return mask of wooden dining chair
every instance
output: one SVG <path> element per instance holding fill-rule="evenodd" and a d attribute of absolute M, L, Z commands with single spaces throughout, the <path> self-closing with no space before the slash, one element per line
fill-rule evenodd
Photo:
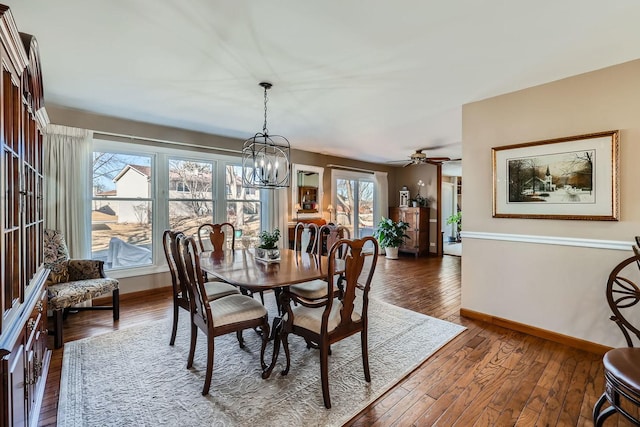
<path fill-rule="evenodd" d="M 203 224 L 198 227 L 197 234 L 199 246 L 201 251 L 211 251 L 215 254 L 222 255 L 225 249 L 235 250 L 235 226 L 228 222 L 214 224 L 210 223 Z"/>
<path fill-rule="evenodd" d="M 378 256 L 378 243 L 372 236 L 356 240 L 342 239 L 333 244 L 329 252 L 325 295 L 329 295 L 334 287 L 337 274 L 341 271 L 345 279 L 345 287 L 342 299 L 326 298 L 319 300 L 308 300 L 284 289 L 281 296 L 282 304 L 287 310 L 281 332 L 276 339 L 281 340 L 286 356 L 286 366 L 281 375 L 286 375 L 290 368 L 290 357 L 288 345 L 288 337 L 291 333 L 302 337 L 307 341 L 318 343 L 320 351 L 320 367 L 323 397 L 325 408 L 331 408 L 328 377 L 328 360 L 330 345 L 359 332 L 361 339 L 361 351 L 365 380 L 370 383 L 367 334 L 368 326 L 368 295 Z M 293 306 L 291 302 L 296 302 L 298 306 Z M 280 346 L 278 341 L 273 348 Z M 341 250 L 345 255 L 341 255 Z"/>
<path fill-rule="evenodd" d="M 261 343 L 260 360 L 262 371 L 266 368 L 264 361 L 264 354 L 269 335 L 269 326 L 267 309 L 261 303 L 249 296 L 236 294 L 227 296 L 211 301 L 207 300 L 205 285 L 200 264 L 198 245 L 193 237 L 177 239 L 182 255 L 178 260 L 186 271 L 187 286 L 190 297 L 191 322 L 191 339 L 187 365 L 187 368 L 192 368 L 194 359 L 198 328 L 207 336 L 207 360 L 205 378 L 202 395 L 209 394 L 213 369 L 215 342 L 214 337 L 236 332 L 240 347 L 244 348 L 243 330 L 261 328 Z"/>
<path fill-rule="evenodd" d="M 235 250 L 235 227 L 228 222 L 214 224 L 210 223 L 202 224 L 198 229 L 197 234 L 199 246 L 201 251 L 211 251 L 213 256 L 223 256 L 226 250 Z M 245 295 L 253 296 L 254 292 L 250 290 L 242 288 L 241 292 Z M 264 295 L 262 291 L 259 292 L 261 303 L 264 304 Z M 205 279 L 208 277 L 205 272 Z"/>
<path fill-rule="evenodd" d="M 342 239 L 350 239 L 351 235 L 350 230 L 344 226 L 331 223 L 323 225 L 319 228 L 318 249 L 318 253 L 321 255 L 328 254 L 334 243 Z"/>
<path fill-rule="evenodd" d="M 178 257 L 181 256 L 178 249 L 178 239 L 185 236 L 182 232 L 169 230 L 165 230 L 163 234 L 163 246 L 165 255 L 171 276 L 173 296 L 173 319 L 172 330 L 170 340 L 170 345 L 174 345 L 177 332 L 179 311 L 181 307 L 189 313 L 190 309 L 189 295 L 187 285 L 186 272 L 182 269 L 177 261 Z M 221 281 L 209 281 L 204 284 L 207 298 L 210 301 L 226 296 L 241 293 L 235 286 Z"/>
<path fill-rule="evenodd" d="M 312 254 L 318 254 L 319 249 L 318 242 L 320 238 L 319 228 L 316 224 L 299 222 L 294 229 L 294 251 Z M 309 281 L 289 286 L 289 291 L 303 298 L 310 299 L 323 298 L 326 294 L 327 285 L 325 280 L 320 279 Z"/>
<path fill-rule="evenodd" d="M 626 259 L 620 263 L 611 271 L 607 283 L 606 295 L 608 304 L 613 314 L 610 319 L 616 323 L 625 338 L 628 347 L 610 349 L 604 356 L 603 360 L 605 379 L 605 390 L 593 408 L 593 422 L 596 427 L 602 426 L 605 420 L 614 414 L 619 413 L 635 425 L 640 425 L 640 418 L 637 414 L 640 409 L 640 348 L 635 348 L 634 343 L 640 343 L 640 329 L 628 319 L 637 319 L 638 304 L 640 300 L 640 287 L 630 278 L 637 277 L 640 271 L 640 246 L 633 245 L 634 256 Z M 610 404 L 607 408 L 602 410 L 605 403 Z M 636 242 L 640 244 L 640 239 L 636 236 Z"/>

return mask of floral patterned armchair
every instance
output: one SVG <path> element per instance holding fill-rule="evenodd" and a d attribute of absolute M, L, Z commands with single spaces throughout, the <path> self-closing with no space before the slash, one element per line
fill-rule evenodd
<path fill-rule="evenodd" d="M 106 277 L 103 268 L 104 261 L 94 260 L 70 260 L 69 251 L 63 235 L 59 231 L 51 230 L 44 230 L 44 264 L 50 271 L 47 281 L 48 297 L 48 307 L 53 311 L 54 319 L 54 348 L 59 348 L 63 345 L 62 327 L 63 321 L 72 306 L 74 310 L 113 310 L 113 321 L 119 320 L 119 284 L 118 280 Z M 106 306 L 74 307 L 76 305 L 109 293 L 112 292 L 112 305 Z"/>

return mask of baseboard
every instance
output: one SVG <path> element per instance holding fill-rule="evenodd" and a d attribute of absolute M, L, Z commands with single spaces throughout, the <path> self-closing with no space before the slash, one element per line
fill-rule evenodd
<path fill-rule="evenodd" d="M 460 311 L 461 316 L 486 322 L 498 326 L 524 333 L 578 349 L 597 354 L 604 355 L 611 347 L 572 337 L 510 320 L 487 314 L 467 309 L 461 308 Z"/>

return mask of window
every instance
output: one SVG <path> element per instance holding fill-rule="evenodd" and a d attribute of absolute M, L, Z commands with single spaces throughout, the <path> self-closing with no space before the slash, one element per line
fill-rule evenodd
<path fill-rule="evenodd" d="M 256 237 L 261 229 L 261 211 L 260 192 L 258 189 L 242 187 L 242 167 L 238 165 L 227 164 L 225 172 L 226 216 L 226 221 L 234 225 L 236 232 L 236 238 L 243 237 Z"/>
<path fill-rule="evenodd" d="M 333 171 L 332 175 L 333 185 L 333 204 L 335 207 L 335 221 L 339 224 L 343 225 L 350 229 L 352 237 L 359 238 L 372 235 L 378 218 L 374 218 L 374 214 L 375 184 L 370 174 L 341 171 Z"/>
<path fill-rule="evenodd" d="M 123 153 L 100 151 L 94 151 L 93 156 L 93 194 L 91 214 L 92 259 L 104 260 L 106 269 L 148 265 L 152 263 L 152 220 L 154 209 L 153 186 L 153 157 L 149 155 L 134 155 Z"/>
<path fill-rule="evenodd" d="M 259 190 L 242 188 L 240 158 L 161 147 L 126 143 L 95 139 L 93 158 L 93 189 L 90 209 L 92 258 L 105 261 L 105 267 L 114 278 L 164 271 L 164 257 L 162 245 L 162 233 L 169 228 L 182 231 L 188 235 L 194 235 L 202 223 L 231 222 L 236 229 L 236 238 L 257 236 L 261 228 L 263 219 L 261 194 Z"/>
<path fill-rule="evenodd" d="M 203 224 L 212 222 L 214 217 L 214 203 L 213 191 L 215 187 L 214 182 L 214 161 L 194 161 L 169 158 L 168 163 L 169 196 L 168 200 L 169 220 L 169 227 L 173 230 L 181 230 L 187 235 L 192 235 L 196 233 L 199 226 Z"/>

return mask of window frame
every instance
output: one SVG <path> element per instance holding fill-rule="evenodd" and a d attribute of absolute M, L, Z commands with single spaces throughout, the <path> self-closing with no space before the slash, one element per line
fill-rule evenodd
<path fill-rule="evenodd" d="M 335 222 L 337 223 L 337 179 L 354 180 L 356 184 L 354 189 L 357 196 L 356 205 L 359 203 L 359 191 L 360 181 L 370 181 L 373 185 L 373 198 L 372 202 L 373 222 L 373 228 L 380 221 L 380 217 L 378 217 L 378 211 L 377 207 L 379 202 L 378 195 L 379 189 L 374 176 L 370 173 L 333 169 L 331 175 L 331 204 L 336 208 L 336 213 L 332 215 L 331 221 L 333 221 L 333 215 L 335 215 Z M 352 225 L 353 231 L 352 238 L 356 238 L 359 230 L 359 219 L 357 213 L 354 216 L 354 221 Z"/>
<path fill-rule="evenodd" d="M 169 159 L 174 160 L 211 161 L 214 169 L 214 185 L 212 189 L 212 201 L 214 205 L 214 215 L 211 220 L 226 219 L 225 169 L 227 164 L 236 165 L 241 165 L 241 157 L 221 154 L 187 147 L 170 147 L 117 141 L 108 139 L 108 136 L 94 137 L 91 153 L 96 152 L 107 152 L 134 155 L 151 156 L 153 173 L 150 198 L 153 207 L 152 224 L 152 264 L 137 267 L 121 268 L 108 270 L 108 276 L 115 278 L 122 278 L 161 273 L 168 271 L 162 245 L 162 234 L 169 226 Z M 92 185 L 89 184 L 87 198 L 88 202 L 86 214 L 89 218 L 86 231 L 90 243 L 87 258 L 91 259 L 91 211 L 94 199 Z M 262 208 L 260 221 L 262 229 L 267 219 Z M 265 206 L 266 202 L 261 192 L 260 201 L 261 207 Z M 88 179 L 92 182 L 92 165 Z"/>

